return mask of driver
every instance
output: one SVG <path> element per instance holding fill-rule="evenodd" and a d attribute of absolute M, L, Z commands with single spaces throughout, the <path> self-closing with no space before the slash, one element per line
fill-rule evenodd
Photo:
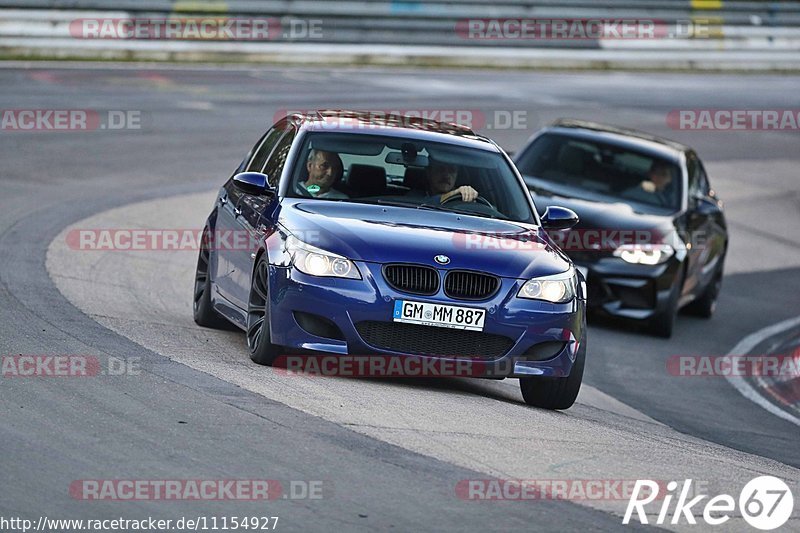
<path fill-rule="evenodd" d="M 436 161 L 432 158 L 428 158 L 430 163 L 428 168 L 426 185 L 427 187 L 427 196 L 425 196 L 425 203 L 444 203 L 450 198 L 459 194 L 464 202 L 473 202 L 478 198 L 479 194 L 477 190 L 470 186 L 466 185 L 454 189 L 458 173 L 458 166 Z M 410 194 L 415 192 L 413 189 Z"/>
<path fill-rule="evenodd" d="M 654 160 L 651 165 L 646 179 L 635 186 L 625 191 L 630 198 L 652 204 L 654 199 L 661 205 L 669 205 L 671 202 L 673 187 L 673 177 L 671 169 L 671 165 L 664 161 Z"/>
<path fill-rule="evenodd" d="M 343 164 L 341 159 L 337 153 L 320 150 L 312 149 L 309 154 L 306 167 L 308 174 L 307 180 L 299 183 L 310 195 L 316 198 L 339 199 L 345 199 L 350 198 L 345 194 L 331 187 L 336 183 L 341 179 L 343 173 Z"/>

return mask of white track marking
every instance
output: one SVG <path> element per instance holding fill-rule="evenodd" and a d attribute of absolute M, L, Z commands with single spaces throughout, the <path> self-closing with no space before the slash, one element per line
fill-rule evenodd
<path fill-rule="evenodd" d="M 800 419 L 778 407 L 763 396 L 741 376 L 726 376 L 727 380 L 746 398 L 773 414 L 796 425 L 800 426 Z M 774 336 L 800 325 L 800 316 L 773 325 L 751 334 L 743 339 L 730 351 L 728 355 L 746 355 L 759 344 L 770 337 Z"/>

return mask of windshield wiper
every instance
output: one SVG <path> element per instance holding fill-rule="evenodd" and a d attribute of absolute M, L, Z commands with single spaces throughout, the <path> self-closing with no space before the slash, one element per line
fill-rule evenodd
<path fill-rule="evenodd" d="M 483 214 L 471 211 L 452 208 L 438 204 L 431 204 L 427 203 L 419 204 L 412 202 L 408 202 L 396 201 L 379 199 L 374 202 L 382 205 L 386 205 L 406 207 L 413 207 L 417 209 L 442 211 L 477 216 L 482 216 Z M 498 218 L 491 215 L 486 215 L 492 218 Z"/>
<path fill-rule="evenodd" d="M 431 204 L 427 203 L 419 204 L 415 202 L 406 202 L 395 200 L 376 199 L 371 201 L 359 200 L 351 200 L 351 202 L 372 205 L 385 205 L 399 207 L 404 207 L 427 210 L 441 211 L 480 217 L 504 220 L 509 220 L 503 215 L 499 216 L 443 206 L 440 204 Z"/>
<path fill-rule="evenodd" d="M 410 207 L 417 208 L 418 204 L 414 202 L 407 202 L 396 200 L 389 200 L 379 199 L 374 202 L 382 205 L 386 205 L 402 207 Z"/>
<path fill-rule="evenodd" d="M 418 206 L 419 209 L 441 211 L 462 214 L 473 216 L 503 220 L 508 220 L 508 218 L 503 215 L 499 216 L 472 211 L 449 207 L 439 204 L 435 204 L 423 203 Z"/>
<path fill-rule="evenodd" d="M 411 202 L 394 201 L 381 199 L 370 200 L 352 199 L 344 200 L 350 203 L 354 203 L 366 205 L 385 205 L 398 207 L 402 207 L 417 208 L 418 204 Z"/>

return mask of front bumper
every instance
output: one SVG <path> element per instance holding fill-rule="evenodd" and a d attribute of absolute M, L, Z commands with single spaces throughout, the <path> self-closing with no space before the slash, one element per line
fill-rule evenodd
<path fill-rule="evenodd" d="M 643 265 L 627 263 L 617 257 L 603 257 L 592 261 L 581 258 L 573 258 L 576 266 L 586 272 L 587 288 L 587 306 L 592 310 L 616 317 L 638 320 L 646 320 L 663 311 L 669 304 L 674 281 L 682 265 L 680 259 L 673 257 L 659 265 Z"/>
<path fill-rule="evenodd" d="M 336 354 L 361 354 L 395 356 L 411 355 L 429 358 L 468 361 L 480 360 L 487 369 L 485 377 L 496 378 L 530 376 L 563 377 L 569 375 L 579 347 L 585 338 L 585 301 L 577 298 L 565 305 L 517 298 L 522 280 L 502 278 L 500 290 L 490 299 L 478 302 L 454 300 L 440 292 L 432 296 L 411 295 L 394 290 L 384 281 L 379 263 L 355 262 L 364 279 L 358 280 L 308 276 L 291 267 L 270 265 L 270 325 L 272 343 L 289 348 Z M 427 326 L 418 326 L 410 336 L 405 324 L 392 322 L 395 300 L 409 300 L 485 309 L 487 313 L 482 333 Z M 306 315 L 325 318 L 336 328 L 327 328 L 331 333 L 315 334 L 300 325 Z M 414 349 L 410 351 L 403 346 L 404 339 Z M 541 347 L 553 350 L 550 354 Z"/>

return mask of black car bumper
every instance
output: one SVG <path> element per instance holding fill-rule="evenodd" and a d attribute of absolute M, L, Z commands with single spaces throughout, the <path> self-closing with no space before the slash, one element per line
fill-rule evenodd
<path fill-rule="evenodd" d="M 666 309 L 669 304 L 672 288 L 683 264 L 675 256 L 660 265 L 646 265 L 630 264 L 617 257 L 604 257 L 591 262 L 580 259 L 574 259 L 576 266 L 586 274 L 588 295 L 587 306 L 591 311 L 627 319 L 644 320 L 649 319 Z"/>

